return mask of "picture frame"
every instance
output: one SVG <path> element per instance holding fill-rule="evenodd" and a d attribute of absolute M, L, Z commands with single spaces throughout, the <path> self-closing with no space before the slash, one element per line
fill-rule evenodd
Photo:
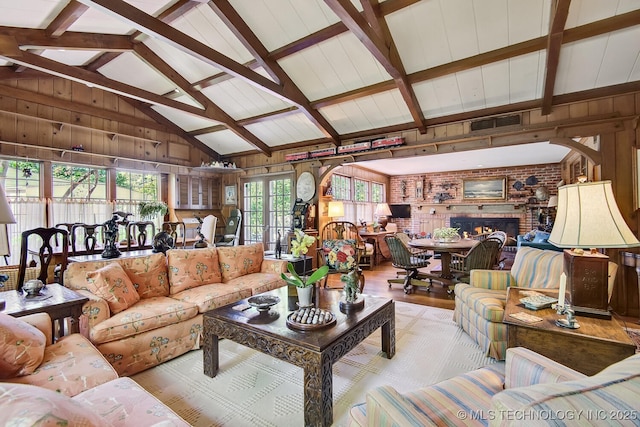
<path fill-rule="evenodd" d="M 499 176 L 501 177 L 479 178 L 463 178 L 463 200 L 467 201 L 488 200 L 506 200 L 506 184 L 507 180 L 506 176 Z"/>
<path fill-rule="evenodd" d="M 237 196 L 236 185 L 226 185 L 225 187 L 224 198 L 224 204 L 227 205 L 236 205 L 237 203 Z"/>

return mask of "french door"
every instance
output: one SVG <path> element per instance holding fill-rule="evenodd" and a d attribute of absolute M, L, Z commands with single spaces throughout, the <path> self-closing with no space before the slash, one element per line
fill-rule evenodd
<path fill-rule="evenodd" d="M 245 181 L 243 185 L 243 214 L 244 240 L 245 244 L 263 242 L 265 250 L 274 250 L 279 232 L 284 253 L 286 249 L 287 241 L 286 237 L 291 227 L 291 211 L 293 204 L 292 186 L 293 178 L 290 174 L 255 178 Z"/>

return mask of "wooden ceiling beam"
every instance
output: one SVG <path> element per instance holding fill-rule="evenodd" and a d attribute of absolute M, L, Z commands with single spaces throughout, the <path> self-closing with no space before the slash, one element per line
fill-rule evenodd
<path fill-rule="evenodd" d="M 254 86 L 282 99 L 292 102 L 285 94 L 283 90 L 279 85 L 267 78 L 247 68 L 228 57 L 180 31 L 151 16 L 121 0 L 79 0 L 84 3 L 122 21 L 126 22 L 144 33 L 151 35 L 167 43 L 181 51 L 210 65 L 220 68 Z"/>
<path fill-rule="evenodd" d="M 58 37 L 54 38 L 48 37 L 44 30 L 9 27 L 0 27 L 0 36 L 10 36 L 15 38 L 17 45 L 25 49 L 55 49 L 78 50 L 125 51 L 132 50 L 132 44 L 128 36 L 96 34 L 92 33 L 72 32 L 67 32 Z"/>
<path fill-rule="evenodd" d="M 194 90 L 191 86 L 189 82 L 150 49 L 142 43 L 138 43 L 134 48 L 135 53 L 144 61 L 174 83 L 188 95 L 203 106 L 207 110 L 235 134 L 266 155 L 271 157 L 271 148 L 245 128 L 238 125 L 234 119 L 202 93 Z"/>
<path fill-rule="evenodd" d="M 211 0 L 208 5 L 252 54 L 258 63 L 278 82 L 283 86 L 284 91 L 289 99 L 295 103 L 303 114 L 327 137 L 332 139 L 335 145 L 339 145 L 340 142 L 338 133 L 324 117 L 318 111 L 311 107 L 309 101 L 303 93 L 277 62 L 267 57 L 269 52 L 233 7 L 229 4 L 228 0 Z"/>
<path fill-rule="evenodd" d="M 79 3 L 75 0 L 71 0 L 59 14 L 54 19 L 45 30 L 45 34 L 49 37 L 56 38 L 60 36 L 83 15 L 86 10 L 88 10 L 88 6 Z"/>
<path fill-rule="evenodd" d="M 184 112 L 200 117 L 216 120 L 218 119 L 209 111 L 200 109 L 187 104 L 172 100 L 156 94 L 119 82 L 109 79 L 99 74 L 88 71 L 78 67 L 69 66 L 28 52 L 22 52 L 21 56 L 12 56 L 0 55 L 5 60 L 21 65 L 27 66 L 53 75 L 100 88 L 104 90 L 128 97 L 136 98 L 145 102 L 152 104 L 158 104 L 177 109 Z"/>
<path fill-rule="evenodd" d="M 545 76 L 544 83 L 542 105 L 542 114 L 546 115 L 550 114 L 552 107 L 552 102 L 561 48 L 563 41 L 564 29 L 569 11 L 571 0 L 553 0 L 552 5 L 550 24 L 550 30 L 547 39 L 547 50 Z"/>

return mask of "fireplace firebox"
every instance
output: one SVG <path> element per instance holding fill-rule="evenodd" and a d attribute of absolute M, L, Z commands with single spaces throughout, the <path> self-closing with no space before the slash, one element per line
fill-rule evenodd
<path fill-rule="evenodd" d="M 450 217 L 450 226 L 458 229 L 461 236 L 465 231 L 471 236 L 494 231 L 505 231 L 509 237 L 516 237 L 519 233 L 519 218 L 508 218 L 474 217 Z"/>

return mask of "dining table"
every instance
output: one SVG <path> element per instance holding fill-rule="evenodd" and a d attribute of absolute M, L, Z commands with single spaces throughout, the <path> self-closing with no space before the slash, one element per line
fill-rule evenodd
<path fill-rule="evenodd" d="M 479 240 L 462 238 L 455 241 L 442 241 L 435 239 L 413 239 L 408 242 L 410 247 L 426 250 L 430 250 L 440 255 L 441 263 L 441 270 L 439 274 L 429 274 L 435 280 L 442 282 L 443 284 L 450 285 L 454 284 L 454 276 L 451 272 L 450 266 L 452 257 L 452 253 L 463 253 L 468 251 L 480 242 Z"/>

